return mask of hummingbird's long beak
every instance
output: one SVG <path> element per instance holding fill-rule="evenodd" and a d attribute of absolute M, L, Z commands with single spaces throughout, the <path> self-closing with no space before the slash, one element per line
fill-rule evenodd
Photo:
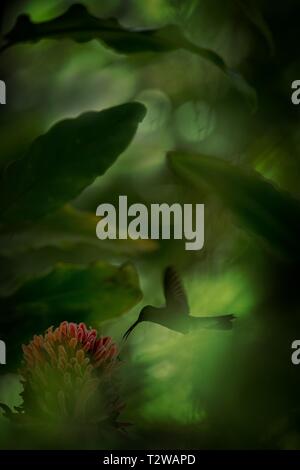
<path fill-rule="evenodd" d="M 128 337 L 133 330 L 137 325 L 139 322 L 139 318 L 125 333 L 123 336 L 123 340 L 127 340 Z"/>

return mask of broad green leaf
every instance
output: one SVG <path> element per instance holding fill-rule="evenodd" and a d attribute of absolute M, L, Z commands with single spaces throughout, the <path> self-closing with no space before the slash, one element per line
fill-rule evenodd
<path fill-rule="evenodd" d="M 39 275 L 46 272 L 59 262 L 86 265 L 101 260 L 114 258 L 120 260 L 127 259 L 129 254 L 131 258 L 155 251 L 158 247 L 158 242 L 153 240 L 119 240 L 98 240 L 95 231 L 99 218 L 91 213 L 79 211 L 68 205 L 58 211 L 44 218 L 35 224 L 11 230 L 9 226 L 6 232 L 0 231 L 0 262 L 1 266 L 0 277 L 0 295 L 7 295 L 15 290 L 28 278 Z"/>
<path fill-rule="evenodd" d="M 87 267 L 74 265 L 60 264 L 47 274 L 26 282 L 11 296 L 1 300 L 1 316 L 0 331 L 1 337 L 5 340 L 8 347 L 7 357 L 12 361 L 15 353 L 21 351 L 21 343 L 28 341 L 35 334 L 39 334 L 52 325 L 56 325 L 65 320 L 77 322 L 84 322 L 97 328 L 104 322 L 115 318 L 127 311 L 139 302 L 142 296 L 136 271 L 131 263 L 116 267 L 104 262 L 98 262 Z"/>
<path fill-rule="evenodd" d="M 17 290 L 20 286 L 24 284 L 24 280 L 44 274 L 50 270 L 59 263 L 63 263 L 86 266 L 104 259 L 108 261 L 115 260 L 121 261 L 128 259 L 128 255 L 112 252 L 111 247 L 104 249 L 105 244 L 103 248 L 87 243 L 76 243 L 62 248 L 55 246 L 43 246 L 45 247 L 30 250 L 23 253 L 10 254 L 10 256 L 0 256 L 0 263 L 1 267 L 0 276 L 0 297 L 10 295 Z M 131 260 L 135 258 L 136 253 L 130 253 Z"/>
<path fill-rule="evenodd" d="M 182 49 L 189 51 L 212 63 L 228 76 L 236 87 L 245 97 L 252 108 L 256 108 L 256 94 L 253 88 L 245 81 L 243 77 L 229 68 L 218 54 L 211 50 L 194 44 L 186 38 L 179 27 L 175 25 L 168 25 L 159 29 L 143 30 L 127 29 L 120 24 L 117 19 L 111 18 L 103 19 L 92 16 L 82 4 L 74 4 L 65 13 L 51 20 L 35 24 L 27 15 L 20 15 L 13 29 L 4 36 L 5 42 L 2 51 L 16 44 L 30 42 L 37 42 L 43 39 L 62 39 L 67 38 L 82 43 L 94 40 L 98 40 L 116 53 L 128 55 L 136 53 L 152 53 L 167 52 Z"/>
<path fill-rule="evenodd" d="M 65 319 L 73 319 L 79 321 L 82 315 L 83 319 L 99 325 L 104 321 L 109 320 L 127 311 L 141 299 L 141 295 L 136 272 L 132 265 L 127 264 L 117 268 L 104 262 L 98 262 L 88 267 L 64 264 L 57 265 L 55 269 L 43 276 L 25 283 L 13 296 L 13 300 L 17 315 L 35 315 L 38 323 L 43 316 L 47 316 L 47 321 L 58 322 L 57 315 L 65 315 Z M 42 328 L 39 323 L 36 328 Z"/>
<path fill-rule="evenodd" d="M 127 254 L 134 255 L 139 253 L 155 251 L 157 247 L 157 242 L 152 240 L 122 240 L 118 239 L 114 240 L 99 240 L 96 236 L 96 226 L 100 219 L 94 213 L 79 211 L 70 205 L 66 205 L 57 211 L 45 217 L 33 225 L 21 227 L 16 230 L 12 231 L 10 227 L 3 229 L 0 233 L 0 254 L 4 256 L 18 256 L 32 250 L 37 250 L 47 247 L 53 247 L 70 252 L 80 244 L 88 247 L 93 248 L 94 256 L 99 256 L 104 252 L 118 255 Z"/>
<path fill-rule="evenodd" d="M 209 188 L 234 214 L 242 227 L 261 238 L 280 254 L 291 259 L 299 259 L 300 253 L 299 247 L 300 229 L 299 225 L 300 215 L 300 202 L 295 199 L 288 193 L 276 188 L 273 184 L 254 171 L 233 165 L 226 161 L 214 157 L 180 152 L 172 152 L 168 154 L 169 164 L 173 171 L 186 182 L 196 188 Z"/>
<path fill-rule="evenodd" d="M 127 147 L 135 134 L 138 125 L 145 115 L 145 107 L 139 103 L 128 103 L 99 112 L 88 112 L 75 119 L 64 120 L 56 124 L 44 135 L 35 140 L 25 155 L 8 166 L 2 177 L 0 193 L 0 216 L 3 222 L 15 223 L 24 221 L 31 222 L 56 210 L 80 194 L 82 190 L 93 182 L 97 176 L 101 175 L 114 163 L 117 158 Z"/>

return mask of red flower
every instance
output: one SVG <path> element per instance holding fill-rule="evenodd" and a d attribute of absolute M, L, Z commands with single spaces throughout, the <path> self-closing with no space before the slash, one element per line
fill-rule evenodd
<path fill-rule="evenodd" d="M 99 423 L 104 421 L 115 425 L 121 407 L 117 397 L 115 374 L 118 350 L 110 337 L 98 336 L 95 329 L 87 328 L 83 322 L 79 324 L 63 322 L 57 329 L 49 328 L 44 335 L 34 336 L 33 340 L 27 345 L 23 345 L 24 359 L 22 367 L 20 371 L 24 388 L 22 395 L 24 400 L 19 412 L 36 419 L 44 419 L 67 422 L 72 421 Z"/>
<path fill-rule="evenodd" d="M 77 364 L 84 368 L 92 369 L 103 368 L 110 368 L 114 362 L 117 355 L 117 348 L 110 337 L 97 337 L 97 331 L 94 329 L 88 329 L 84 323 L 77 324 L 73 323 L 69 323 L 65 321 L 57 328 L 53 331 L 53 327 L 49 328 L 44 336 L 34 336 L 33 340 L 27 345 L 22 346 L 23 349 L 27 372 L 32 373 L 32 369 L 41 365 L 45 362 L 51 362 L 52 366 L 66 372 Z"/>

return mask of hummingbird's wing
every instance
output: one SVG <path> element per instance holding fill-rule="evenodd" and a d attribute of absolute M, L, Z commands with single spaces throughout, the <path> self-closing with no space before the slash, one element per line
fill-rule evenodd
<path fill-rule="evenodd" d="M 164 293 L 166 301 L 167 308 L 171 310 L 175 313 L 179 313 L 189 315 L 189 307 L 187 297 L 182 283 L 179 275 L 173 266 L 171 266 L 166 268 L 164 275 Z"/>

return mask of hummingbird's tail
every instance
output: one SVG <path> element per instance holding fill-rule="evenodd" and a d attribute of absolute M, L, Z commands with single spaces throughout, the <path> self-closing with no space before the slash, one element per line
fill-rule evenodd
<path fill-rule="evenodd" d="M 232 314 L 228 314 L 224 315 L 216 316 L 198 317 L 194 317 L 192 318 L 196 318 L 198 325 L 199 326 L 203 328 L 214 329 L 224 330 L 228 330 L 233 328 L 233 321 L 236 317 Z"/>
<path fill-rule="evenodd" d="M 225 330 L 234 328 L 233 327 L 233 321 L 235 320 L 236 316 L 232 314 L 229 314 L 225 315 L 218 316 L 214 319 L 216 319 L 216 328 L 219 329 L 223 329 Z"/>

